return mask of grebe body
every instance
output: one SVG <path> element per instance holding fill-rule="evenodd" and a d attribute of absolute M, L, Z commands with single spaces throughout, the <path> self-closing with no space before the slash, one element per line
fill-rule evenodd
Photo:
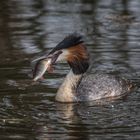
<path fill-rule="evenodd" d="M 106 98 L 117 98 L 126 95 L 131 91 L 132 85 L 130 82 L 124 79 L 120 79 L 119 77 L 112 75 L 99 73 L 89 74 L 83 73 L 85 74 L 75 75 L 71 70 L 69 73 L 62 84 L 59 88 L 55 99 L 60 102 L 77 102 L 98 100 Z"/>

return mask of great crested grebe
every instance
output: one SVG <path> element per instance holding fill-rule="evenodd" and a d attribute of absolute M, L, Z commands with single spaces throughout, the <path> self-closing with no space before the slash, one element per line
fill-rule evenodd
<path fill-rule="evenodd" d="M 60 87 L 59 88 L 56 95 L 55 99 L 60 102 L 69 102 L 88 101 L 97 100 L 105 98 L 119 97 L 123 96 L 127 94 L 131 91 L 133 86 L 129 81 L 122 79 L 119 78 L 115 76 L 107 74 L 102 74 L 98 73 L 94 74 L 86 74 L 87 70 L 89 67 L 89 55 L 87 50 L 82 39 L 81 35 L 73 33 L 66 37 L 53 49 L 51 51 L 45 58 L 38 61 L 42 61 L 47 58 L 51 64 L 47 70 L 48 71 L 49 71 L 51 66 L 56 63 L 62 61 L 66 60 L 71 68 L 64 81 Z M 49 62 L 45 61 L 44 62 L 48 63 Z"/>

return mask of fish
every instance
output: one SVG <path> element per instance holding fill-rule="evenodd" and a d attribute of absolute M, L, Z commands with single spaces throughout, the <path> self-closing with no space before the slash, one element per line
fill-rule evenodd
<path fill-rule="evenodd" d="M 51 66 L 52 61 L 51 58 L 45 58 L 38 60 L 36 64 L 35 65 L 33 72 L 33 81 L 36 81 L 40 79 L 44 79 L 43 78 L 44 73 L 48 70 L 49 71 L 51 71 L 52 67 Z"/>

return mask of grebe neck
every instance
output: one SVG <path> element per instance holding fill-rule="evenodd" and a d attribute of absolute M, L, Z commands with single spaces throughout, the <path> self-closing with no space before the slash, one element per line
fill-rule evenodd
<path fill-rule="evenodd" d="M 70 102 L 77 101 L 76 97 L 75 93 L 76 95 L 76 90 L 78 86 L 78 83 L 79 85 L 81 79 L 82 79 L 83 74 L 74 74 L 72 70 L 70 70 L 70 71 L 67 75 L 61 86 L 60 86 L 56 95 L 56 98 L 54 98 L 58 101 L 63 102 Z"/>
<path fill-rule="evenodd" d="M 71 69 L 69 73 L 67 75 L 64 81 L 58 90 L 56 97 L 56 100 L 62 102 L 73 102 L 77 101 L 76 94 L 78 85 L 79 85 L 83 75 L 87 70 L 89 66 L 89 55 L 85 47 L 81 44 L 80 44 L 75 47 L 73 47 L 70 49 L 69 50 L 69 55 L 67 57 L 67 61 Z"/>

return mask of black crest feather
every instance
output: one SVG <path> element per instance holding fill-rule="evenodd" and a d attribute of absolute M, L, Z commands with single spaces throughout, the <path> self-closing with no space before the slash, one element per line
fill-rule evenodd
<path fill-rule="evenodd" d="M 82 40 L 82 36 L 76 33 L 73 33 L 69 35 L 62 40 L 51 52 L 52 53 L 58 50 L 70 48 L 70 47 L 75 46 L 79 44 L 85 42 Z"/>

